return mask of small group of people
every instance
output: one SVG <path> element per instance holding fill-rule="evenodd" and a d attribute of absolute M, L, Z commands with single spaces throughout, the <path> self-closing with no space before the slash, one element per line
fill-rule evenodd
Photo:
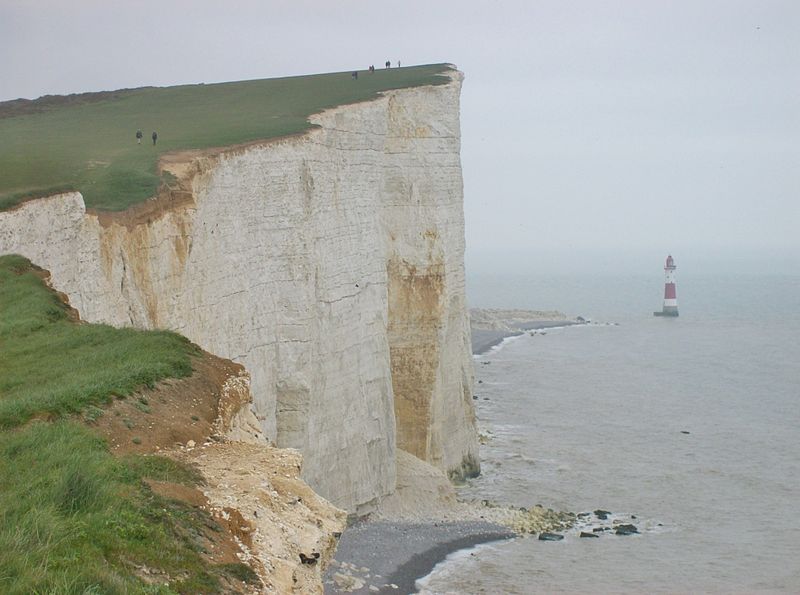
<path fill-rule="evenodd" d="M 351 74 L 351 78 L 354 80 L 358 80 L 358 71 L 353 71 Z M 374 73 L 376 69 L 374 65 L 370 65 L 368 68 L 369 73 Z M 385 68 L 391 68 L 391 61 L 386 60 L 385 64 Z M 401 65 L 401 62 L 398 60 L 397 65 L 398 69 Z"/>
<path fill-rule="evenodd" d="M 143 137 L 143 133 L 142 133 L 141 129 L 138 129 L 136 133 L 137 144 L 141 144 L 141 141 Z M 157 132 L 153 131 L 151 136 L 153 145 L 155 146 L 157 142 L 158 136 Z"/>

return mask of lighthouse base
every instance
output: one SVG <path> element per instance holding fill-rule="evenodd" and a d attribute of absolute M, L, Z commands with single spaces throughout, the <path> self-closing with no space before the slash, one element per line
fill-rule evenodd
<path fill-rule="evenodd" d="M 662 317 L 678 317 L 679 315 L 677 307 L 664 307 L 663 311 L 654 311 L 653 314 L 655 316 Z"/>

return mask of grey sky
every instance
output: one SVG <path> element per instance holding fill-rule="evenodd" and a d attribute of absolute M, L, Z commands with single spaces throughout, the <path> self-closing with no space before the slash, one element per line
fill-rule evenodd
<path fill-rule="evenodd" d="M 794 0 L 509 2 L 252 1 L 223 3 L 218 1 L 0 0 L 0 99 L 126 87 L 234 80 L 352 69 L 399 59 L 405 64 L 451 61 L 467 74 L 461 104 L 469 270 L 500 267 L 586 270 L 592 262 L 606 269 L 643 269 L 672 251 L 680 264 L 725 262 L 749 270 L 764 267 L 800 273 L 800 3 Z"/>

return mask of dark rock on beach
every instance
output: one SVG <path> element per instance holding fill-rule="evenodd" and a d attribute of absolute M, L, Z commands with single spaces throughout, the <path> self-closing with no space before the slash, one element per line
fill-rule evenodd
<path fill-rule="evenodd" d="M 544 532 L 539 534 L 538 539 L 542 541 L 559 541 L 564 539 L 564 535 L 553 533 L 548 532 Z"/>
<path fill-rule="evenodd" d="M 639 533 L 637 527 L 631 524 L 621 524 L 615 527 L 615 531 L 617 535 L 630 535 Z"/>
<path fill-rule="evenodd" d="M 580 537 L 583 538 L 597 538 L 600 536 L 593 532 L 587 532 L 581 531 L 580 533 Z"/>
<path fill-rule="evenodd" d="M 601 520 L 607 520 L 608 517 L 611 513 L 607 511 L 600 509 L 598 509 L 594 511 L 594 513 L 597 518 Z"/>

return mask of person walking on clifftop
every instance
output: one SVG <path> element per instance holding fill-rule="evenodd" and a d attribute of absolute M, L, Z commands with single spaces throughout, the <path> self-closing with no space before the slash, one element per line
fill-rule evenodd
<path fill-rule="evenodd" d="M 139 128 L 136 133 L 137 144 L 141 144 L 141 141 L 143 137 L 143 134 L 141 130 Z"/>
<path fill-rule="evenodd" d="M 157 139 L 158 137 L 157 132 L 153 131 L 152 134 L 152 141 L 154 146 L 156 145 Z"/>

